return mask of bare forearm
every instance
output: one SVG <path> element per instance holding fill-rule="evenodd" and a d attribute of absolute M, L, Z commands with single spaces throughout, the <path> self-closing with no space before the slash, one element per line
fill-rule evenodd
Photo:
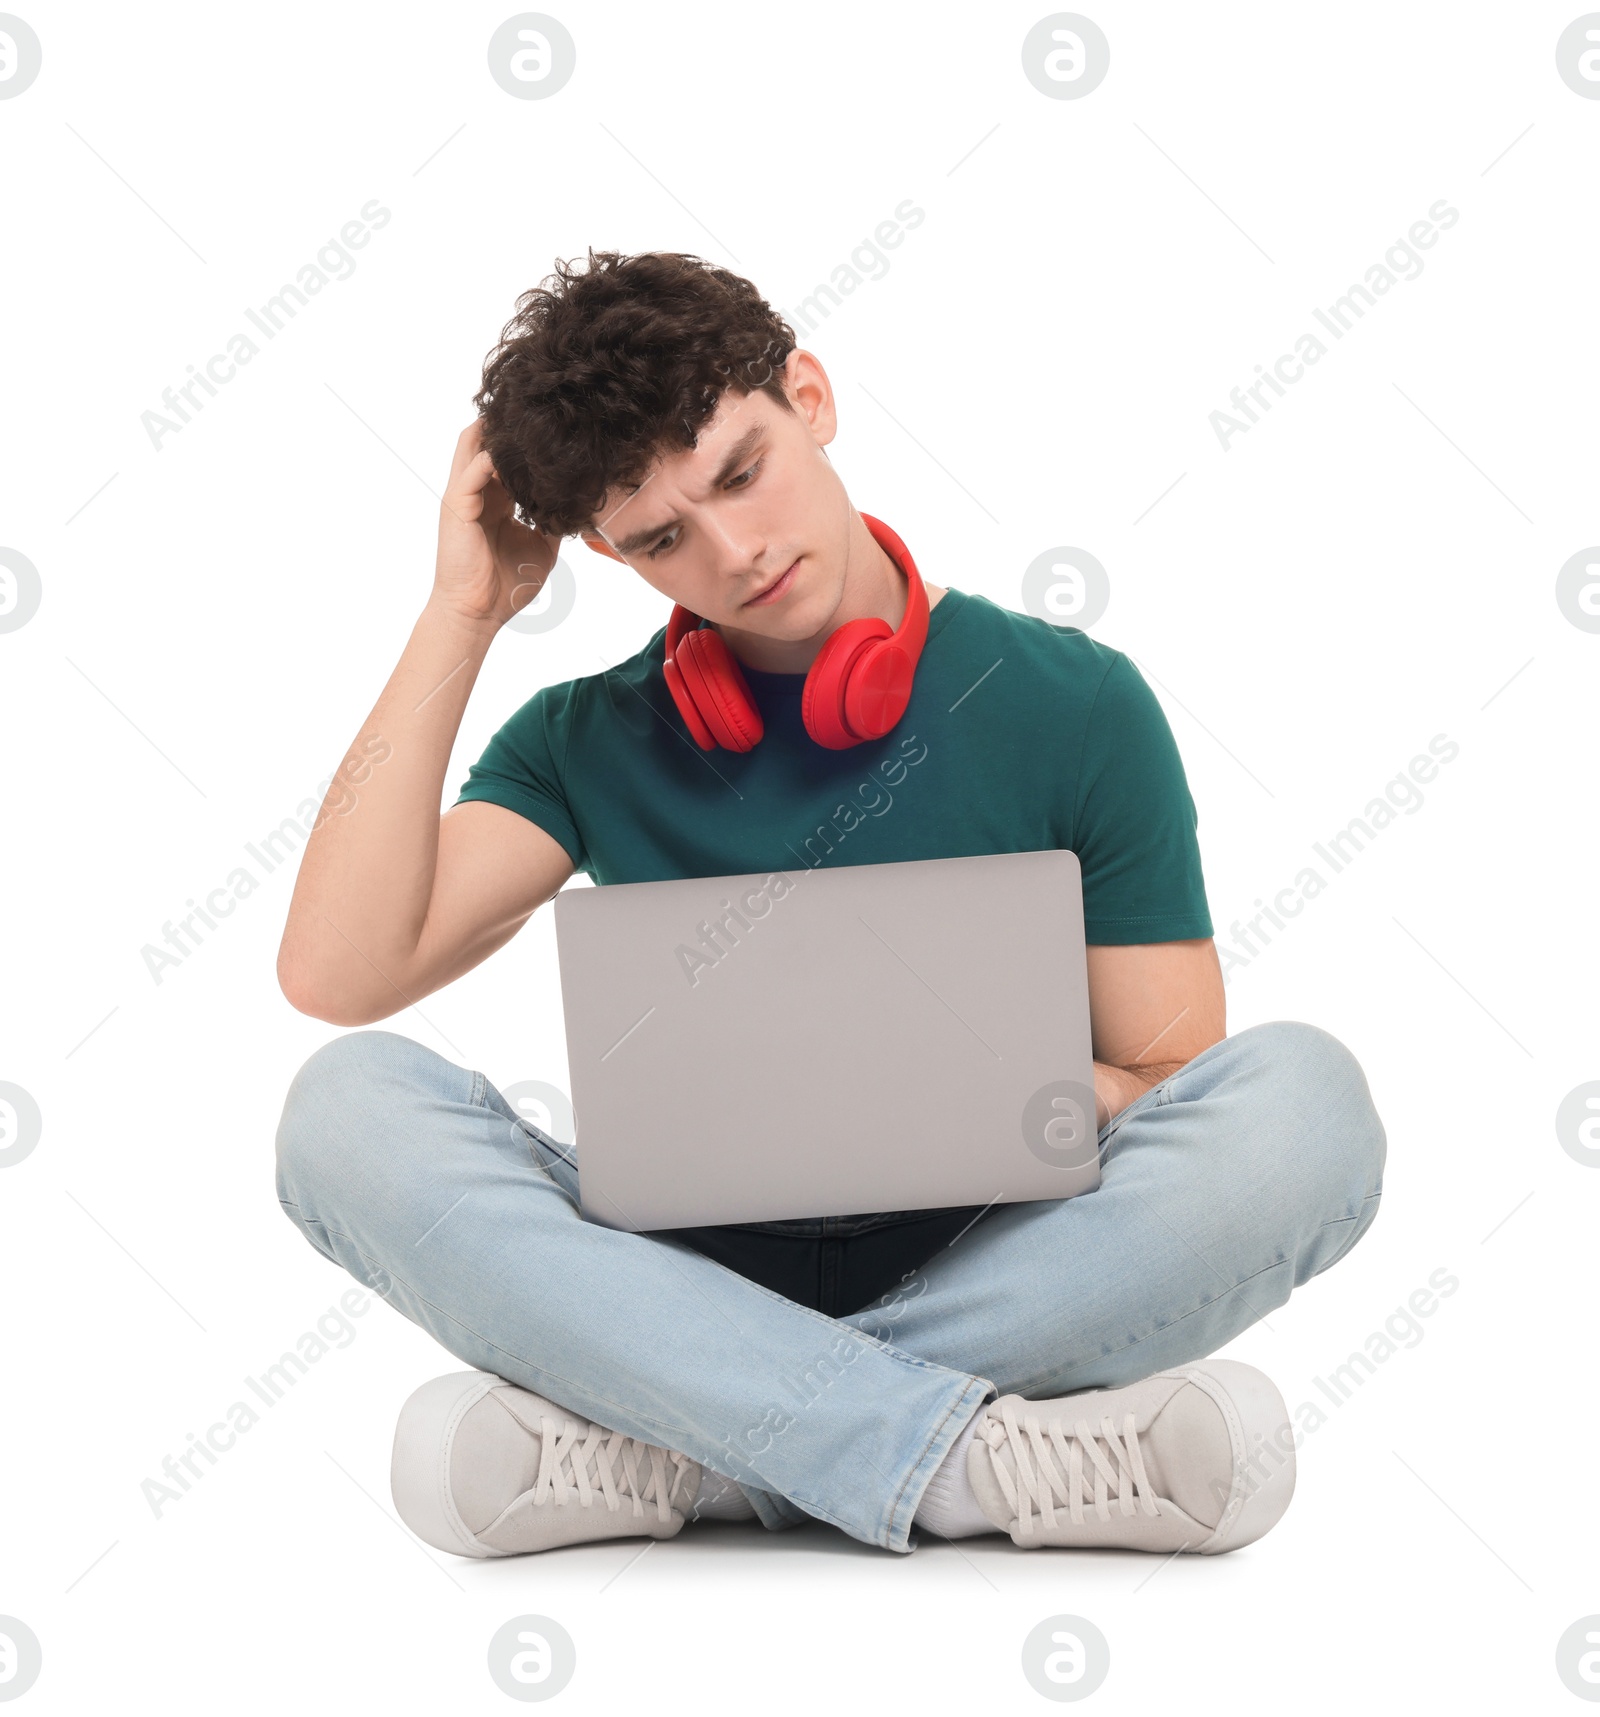
<path fill-rule="evenodd" d="M 464 710 L 495 629 L 472 623 L 430 602 L 417 621 L 400 660 L 335 776 L 303 855 L 279 957 L 279 981 L 297 1006 L 354 1016 L 368 997 L 402 986 L 418 946 L 433 890 L 444 775 Z"/>

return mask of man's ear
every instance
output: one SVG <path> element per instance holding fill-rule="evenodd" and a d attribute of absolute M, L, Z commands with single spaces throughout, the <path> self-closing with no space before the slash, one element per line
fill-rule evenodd
<path fill-rule="evenodd" d="M 590 549 L 626 565 L 626 561 L 598 534 L 589 530 L 579 532 L 581 538 Z"/>

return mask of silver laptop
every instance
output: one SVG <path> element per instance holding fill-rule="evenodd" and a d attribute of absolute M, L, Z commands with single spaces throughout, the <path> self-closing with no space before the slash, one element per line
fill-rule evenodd
<path fill-rule="evenodd" d="M 1094 1190 L 1100 1181 L 1080 869 L 1075 853 L 1053 850 L 566 889 L 554 901 L 583 1217 L 629 1231 L 1063 1198 Z"/>

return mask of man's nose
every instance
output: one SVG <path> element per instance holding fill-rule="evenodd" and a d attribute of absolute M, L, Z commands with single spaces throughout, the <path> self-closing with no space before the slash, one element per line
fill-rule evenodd
<path fill-rule="evenodd" d="M 711 509 L 705 520 L 706 535 L 716 572 L 729 576 L 748 575 L 756 570 L 766 547 L 764 535 L 753 522 L 727 518 L 716 509 Z"/>

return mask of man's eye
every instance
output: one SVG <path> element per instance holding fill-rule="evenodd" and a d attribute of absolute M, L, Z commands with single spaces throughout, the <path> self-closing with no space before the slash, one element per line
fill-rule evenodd
<path fill-rule="evenodd" d="M 743 472 L 728 481 L 726 488 L 740 488 L 748 486 L 746 479 L 752 479 L 760 470 L 764 462 L 764 455 Z M 656 559 L 661 553 L 670 551 L 676 540 L 676 534 L 671 537 L 662 539 L 646 551 L 646 558 Z"/>

